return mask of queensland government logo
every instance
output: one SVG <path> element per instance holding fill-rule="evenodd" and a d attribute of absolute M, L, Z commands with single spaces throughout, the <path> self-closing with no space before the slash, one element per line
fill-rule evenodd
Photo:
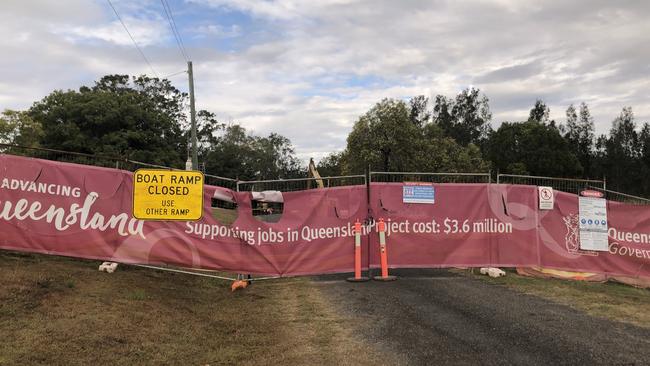
<path fill-rule="evenodd" d="M 565 237 L 565 245 L 568 252 L 572 254 L 594 256 L 598 256 L 599 253 L 595 251 L 586 251 L 580 249 L 580 241 L 579 218 L 579 214 L 570 214 L 562 218 L 564 222 L 567 230 Z"/>

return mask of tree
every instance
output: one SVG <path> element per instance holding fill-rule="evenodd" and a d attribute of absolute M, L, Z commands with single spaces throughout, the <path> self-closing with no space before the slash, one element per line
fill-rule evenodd
<path fill-rule="evenodd" d="M 582 173 L 582 168 L 576 156 L 572 153 L 568 144 L 555 127 L 539 123 L 531 120 L 531 121 L 515 123 L 505 122 L 500 126 L 498 130 L 491 134 L 488 144 L 488 155 L 495 168 L 502 173 L 541 175 L 555 177 L 574 177 Z"/>
<path fill-rule="evenodd" d="M 584 175 L 587 177 L 593 177 L 592 164 L 594 148 L 594 140 L 595 130 L 594 123 L 588 108 L 587 104 L 583 102 L 580 106 L 579 119 L 574 106 L 570 105 L 566 112 L 567 118 L 566 132 L 565 137 L 569 143 L 569 145 L 584 169 Z"/>
<path fill-rule="evenodd" d="M 641 166 L 641 177 L 648 177 L 650 173 L 650 126 L 648 123 L 644 123 L 644 124 L 639 135 L 639 143 L 641 151 L 640 157 L 642 165 Z M 650 183 L 645 179 L 642 180 L 642 185 L 638 191 L 637 189 L 638 194 L 642 195 L 646 197 L 650 196 Z"/>
<path fill-rule="evenodd" d="M 6 109 L 0 115 L 0 143 L 30 147 L 38 147 L 43 134 L 43 130 L 41 125 L 35 121 L 25 112 Z"/>
<path fill-rule="evenodd" d="M 481 145 L 483 139 L 486 138 L 490 129 L 489 122 L 492 116 L 489 107 L 489 100 L 485 95 L 481 94 L 479 89 L 473 88 L 468 88 L 459 93 L 454 100 L 449 99 L 439 94 L 436 98 L 433 110 L 433 121 L 438 124 L 446 135 L 454 139 L 461 145 L 465 146 L 471 143 Z"/>
<path fill-rule="evenodd" d="M 550 109 L 541 99 L 537 99 L 534 106 L 530 111 L 528 121 L 531 121 L 544 124 L 549 122 Z"/>
<path fill-rule="evenodd" d="M 346 150 L 341 156 L 343 171 L 347 173 L 363 173 L 368 165 L 372 170 L 385 171 L 409 171 L 434 172 L 483 171 L 487 170 L 487 164 L 483 161 L 478 147 L 471 143 L 466 146 L 459 145 L 453 138 L 446 136 L 439 123 L 427 123 L 423 120 L 411 115 L 421 110 L 417 108 L 408 108 L 405 102 L 396 100 L 384 99 L 359 118 L 348 137 Z M 440 111 L 436 114 L 441 115 Z"/>
<path fill-rule="evenodd" d="M 255 138 L 254 146 L 255 150 L 254 160 L 256 168 L 256 175 L 258 179 L 277 179 L 296 178 L 300 176 L 304 176 L 306 172 L 303 172 L 299 161 L 295 156 L 295 151 L 289 139 L 276 133 L 272 133 L 267 137 L 263 137 Z"/>
<path fill-rule="evenodd" d="M 406 103 L 400 100 L 388 99 L 383 99 L 358 119 L 347 139 L 348 160 L 347 165 L 352 172 L 361 173 L 369 166 L 374 170 L 385 171 L 406 170 L 411 169 L 410 163 L 415 152 L 414 145 L 418 140 L 420 133 L 418 126 L 412 122 Z"/>
<path fill-rule="evenodd" d="M 335 152 L 329 154 L 320 160 L 317 165 L 317 169 L 319 173 L 322 177 L 333 176 L 338 176 L 343 175 L 343 170 L 344 152 Z"/>
<path fill-rule="evenodd" d="M 610 131 L 609 137 L 604 143 L 605 153 L 605 160 L 603 165 L 608 182 L 609 187 L 619 191 L 635 193 L 639 192 L 644 184 L 643 180 L 642 171 L 640 171 L 642 151 L 639 135 L 636 130 L 636 125 L 633 112 L 631 107 L 624 107 L 619 115 L 612 123 L 612 127 Z"/>
<path fill-rule="evenodd" d="M 295 156 L 295 152 L 290 142 L 286 137 L 273 133 L 266 137 L 260 137 L 249 134 L 241 125 L 233 124 L 224 128 L 224 133 L 217 141 L 213 143 L 205 154 L 205 161 L 206 171 L 219 176 L 238 178 L 243 180 L 291 178 L 303 175 L 299 161 Z"/>
<path fill-rule="evenodd" d="M 414 97 L 409 101 L 410 110 L 409 115 L 412 123 L 418 127 L 422 127 L 430 121 L 431 117 L 431 111 L 428 109 L 429 99 L 422 95 Z"/>
<path fill-rule="evenodd" d="M 168 80 L 144 77 L 135 77 L 131 79 L 125 75 L 107 75 L 102 78 L 92 87 L 82 87 L 78 90 L 55 91 L 33 105 L 28 114 L 35 121 L 41 124 L 44 132 L 41 144 L 45 147 L 86 153 L 125 156 L 135 160 L 177 167 L 184 166 L 187 141 L 183 127 L 184 119 L 183 106 L 185 95 L 172 86 Z"/>
<path fill-rule="evenodd" d="M 204 110 L 198 111 L 196 116 L 197 132 L 197 153 L 199 162 L 204 163 L 211 149 L 222 141 L 222 137 L 225 132 L 226 126 L 225 124 L 218 121 L 214 113 Z M 186 131 L 187 149 L 187 155 L 190 156 L 191 136 L 191 131 Z"/>

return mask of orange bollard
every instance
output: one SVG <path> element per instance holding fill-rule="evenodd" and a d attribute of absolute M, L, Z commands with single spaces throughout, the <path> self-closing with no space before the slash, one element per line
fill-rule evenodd
<path fill-rule="evenodd" d="M 383 218 L 380 218 L 378 224 L 378 228 L 380 243 L 380 256 L 381 272 L 381 276 L 377 276 L 373 277 L 374 280 L 385 281 L 392 281 L 397 279 L 396 276 L 390 276 L 388 273 L 388 264 L 386 242 L 386 235 L 385 237 L 386 227 Z"/>
<path fill-rule="evenodd" d="M 354 282 L 359 282 L 368 281 L 369 278 L 361 276 L 361 224 L 357 218 L 354 226 L 355 240 L 355 273 L 354 277 L 347 278 L 347 281 Z"/>

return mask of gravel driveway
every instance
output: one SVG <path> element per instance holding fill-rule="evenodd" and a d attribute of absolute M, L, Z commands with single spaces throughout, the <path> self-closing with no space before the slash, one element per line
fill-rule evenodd
<path fill-rule="evenodd" d="M 401 277 L 395 282 L 383 282 L 349 283 L 341 280 L 346 276 L 334 275 L 314 278 L 314 283 L 346 317 L 354 319 L 355 332 L 367 342 L 395 356 L 399 363 L 417 365 L 451 364 L 484 365 L 641 365 L 650 364 L 650 329 L 593 317 L 571 308 L 530 295 L 520 293 L 502 286 L 441 270 L 401 270 L 391 272 Z"/>

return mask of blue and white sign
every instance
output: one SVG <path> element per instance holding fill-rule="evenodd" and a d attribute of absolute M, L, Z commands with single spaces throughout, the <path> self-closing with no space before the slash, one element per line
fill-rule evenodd
<path fill-rule="evenodd" d="M 403 188 L 403 203 L 412 203 L 435 204 L 435 189 L 433 184 L 427 183 L 404 183 Z"/>
<path fill-rule="evenodd" d="M 590 197 L 585 197 L 581 196 L 579 199 L 579 213 L 580 245 L 580 249 L 584 250 L 601 251 L 608 251 L 608 238 L 607 211 L 606 200 L 602 198 Z"/>

